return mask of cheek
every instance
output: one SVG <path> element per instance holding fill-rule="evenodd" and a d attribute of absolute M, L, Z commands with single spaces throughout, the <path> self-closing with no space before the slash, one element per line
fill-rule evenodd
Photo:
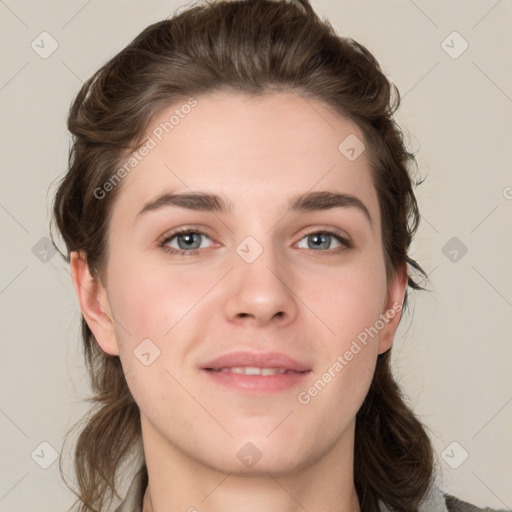
<path fill-rule="evenodd" d="M 304 300 L 317 317 L 325 325 L 325 338 L 334 340 L 334 345 L 337 350 L 341 350 L 361 333 L 373 326 L 383 312 L 386 296 L 386 283 L 383 265 L 376 261 L 351 266 L 337 271 L 332 271 L 320 277 L 312 276 L 303 282 Z"/>
<path fill-rule="evenodd" d="M 321 365 L 317 370 L 314 381 L 307 384 L 313 387 L 302 389 L 305 393 L 303 403 L 310 400 L 322 421 L 327 421 L 330 413 L 343 410 L 344 414 L 334 414 L 341 423 L 356 413 L 367 394 L 373 375 L 378 354 L 378 343 L 381 324 L 379 320 L 386 297 L 386 282 L 383 263 L 374 259 L 351 266 L 346 271 L 332 272 L 322 280 L 328 284 L 321 293 L 317 282 L 311 280 L 305 283 L 305 293 L 317 317 L 324 325 L 319 324 L 323 333 L 318 348 L 322 354 Z"/>
<path fill-rule="evenodd" d="M 113 270 L 111 276 L 111 293 L 109 298 L 111 303 L 113 313 L 124 327 L 115 326 L 121 340 L 126 340 L 127 331 L 133 342 L 146 338 L 158 340 L 162 339 L 177 325 L 183 320 L 188 317 L 192 318 L 194 310 L 203 296 L 215 285 L 219 278 L 215 273 L 198 271 L 186 272 L 177 267 L 173 268 L 142 266 L 124 264 L 118 266 L 119 270 Z"/>

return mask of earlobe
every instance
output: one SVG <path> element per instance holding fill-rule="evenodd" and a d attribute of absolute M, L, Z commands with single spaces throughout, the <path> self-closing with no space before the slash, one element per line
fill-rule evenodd
<path fill-rule="evenodd" d="M 393 343 L 402 313 L 404 298 L 408 279 L 407 266 L 405 263 L 401 270 L 397 270 L 389 287 L 387 302 L 383 313 L 385 324 L 380 334 L 379 341 L 379 354 L 383 353 L 390 349 Z"/>
<path fill-rule="evenodd" d="M 111 355 L 119 355 L 117 340 L 115 334 L 114 324 L 106 291 L 99 279 L 92 276 L 87 261 L 85 254 L 82 252 L 73 251 L 70 255 L 70 262 L 73 285 L 75 289 L 82 313 L 87 323 L 93 334 L 103 351 Z"/>

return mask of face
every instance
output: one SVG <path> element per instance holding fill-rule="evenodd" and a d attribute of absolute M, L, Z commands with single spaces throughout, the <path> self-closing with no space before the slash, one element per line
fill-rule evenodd
<path fill-rule="evenodd" d="M 82 309 L 95 336 L 105 352 L 119 355 L 131 391 L 140 409 L 145 447 L 183 457 L 224 472 L 285 472 L 310 465 L 332 454 L 350 453 L 356 414 L 368 390 L 378 354 L 390 348 L 399 319 L 405 284 L 404 275 L 386 283 L 378 200 L 365 150 L 357 158 L 340 142 L 365 140 L 357 125 L 331 111 L 324 103 L 289 93 L 274 93 L 259 97 L 220 93 L 198 97 L 194 108 L 181 108 L 177 124 L 165 126 L 180 104 L 161 112 L 150 128 L 146 153 L 122 180 L 111 216 L 108 234 L 108 255 L 103 284 L 90 288 L 108 314 L 95 313 L 82 301 Z M 80 279 L 80 263 L 73 259 L 74 277 Z"/>

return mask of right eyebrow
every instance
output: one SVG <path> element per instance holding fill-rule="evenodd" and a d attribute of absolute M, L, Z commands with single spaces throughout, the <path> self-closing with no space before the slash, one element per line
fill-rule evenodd
<path fill-rule="evenodd" d="M 182 193 L 178 194 L 172 193 L 166 193 L 147 203 L 144 206 L 137 215 L 137 217 L 147 212 L 157 210 L 166 207 L 179 207 L 194 210 L 226 213 L 231 211 L 231 204 L 227 202 L 221 197 L 215 194 L 197 192 L 192 193 Z"/>

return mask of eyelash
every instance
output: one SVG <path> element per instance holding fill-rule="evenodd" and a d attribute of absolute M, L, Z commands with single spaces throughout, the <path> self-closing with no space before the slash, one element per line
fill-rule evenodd
<path fill-rule="evenodd" d="M 211 239 L 211 238 L 207 232 L 196 229 L 189 229 L 185 228 L 176 231 L 166 236 L 159 242 L 159 246 L 166 252 L 172 255 L 187 256 L 192 256 L 197 254 L 200 249 L 188 250 L 175 249 L 168 246 L 166 244 L 179 235 L 192 234 L 196 234 L 203 235 Z M 338 254 L 352 248 L 353 244 L 349 240 L 342 236 L 342 232 L 335 230 L 318 230 L 320 231 L 315 231 L 305 234 L 300 240 L 309 236 L 321 234 L 331 235 L 345 247 L 335 249 L 335 250 L 316 251 L 312 249 L 307 249 L 314 252 L 327 253 L 327 255 L 331 255 Z"/>

